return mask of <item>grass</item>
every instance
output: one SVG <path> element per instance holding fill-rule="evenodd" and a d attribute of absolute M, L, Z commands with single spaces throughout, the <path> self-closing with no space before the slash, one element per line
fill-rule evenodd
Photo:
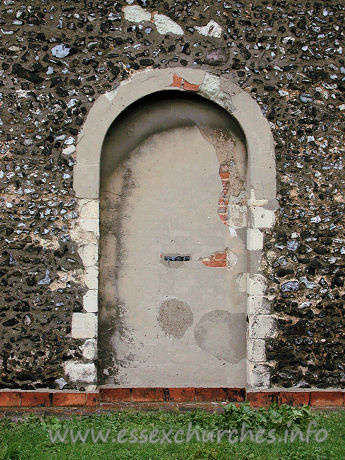
<path fill-rule="evenodd" d="M 213 459 L 272 460 L 276 459 L 293 460 L 332 459 L 337 460 L 345 458 L 345 411 L 319 412 L 311 412 L 308 407 L 298 408 L 272 405 L 268 410 L 263 409 L 253 410 L 246 403 L 236 407 L 229 403 L 224 413 L 211 414 L 201 411 L 183 413 L 119 411 L 94 415 L 59 418 L 54 416 L 38 417 L 32 415 L 17 421 L 6 419 L 0 420 L 0 460 L 31 460 L 116 459 L 158 460 Z M 267 440 L 259 444 L 250 440 L 248 435 L 244 442 L 228 443 L 227 433 L 219 443 L 215 434 L 214 442 L 197 442 L 194 435 L 190 442 L 177 443 L 165 441 L 161 443 L 163 429 L 167 433 L 171 430 L 168 439 L 173 441 L 174 435 L 178 430 L 184 430 L 184 439 L 188 431 L 188 425 L 202 437 L 203 431 L 238 429 L 240 437 L 243 424 L 246 432 L 250 429 L 256 436 L 260 427 L 263 431 L 257 440 Z M 317 443 L 313 432 L 308 443 L 297 440 L 291 443 L 289 437 L 292 430 L 300 429 L 305 436 L 311 420 L 317 423 L 316 430 L 323 429 L 328 432 L 327 440 Z M 93 442 L 91 436 L 91 428 L 96 435 L 100 429 L 104 437 L 109 433 L 107 442 Z M 88 433 L 86 443 L 79 440 L 73 443 L 70 437 L 70 429 L 75 437 L 79 429 L 82 435 Z M 65 442 L 51 442 L 49 430 L 54 437 L 58 429 L 62 436 L 66 433 Z M 157 443 L 141 442 L 153 429 L 159 430 L 152 440 L 159 439 Z M 122 443 L 112 441 L 125 428 L 127 441 Z M 129 443 L 131 430 L 136 430 L 133 434 L 139 442 Z M 268 431 L 282 442 L 267 443 L 271 438 Z M 320 439 L 324 437 L 324 432 L 319 432 Z M 181 441 L 182 432 L 176 438 Z M 233 431 L 232 440 L 237 435 Z M 140 437 L 140 432 L 146 429 Z"/>

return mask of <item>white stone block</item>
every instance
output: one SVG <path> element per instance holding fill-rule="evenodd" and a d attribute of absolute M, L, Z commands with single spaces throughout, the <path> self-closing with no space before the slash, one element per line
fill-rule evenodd
<path fill-rule="evenodd" d="M 84 230 L 85 231 L 94 233 L 97 237 L 99 234 L 99 223 L 98 219 L 80 219 L 80 220 L 79 224 L 83 231 Z"/>
<path fill-rule="evenodd" d="M 266 360 L 265 344 L 265 340 L 261 339 L 252 339 L 248 340 L 248 357 L 249 361 L 254 362 L 265 362 Z"/>
<path fill-rule="evenodd" d="M 138 5 L 134 5 L 132 6 L 126 6 L 124 9 L 124 16 L 127 21 L 132 22 L 138 23 L 143 22 L 147 22 L 151 20 L 151 13 L 147 11 Z"/>
<path fill-rule="evenodd" d="M 98 259 L 98 245 L 92 243 L 81 246 L 79 249 L 79 254 L 81 258 L 85 268 L 90 267 L 97 265 Z"/>
<path fill-rule="evenodd" d="M 247 231 L 247 249 L 250 250 L 262 250 L 263 248 L 263 236 L 262 232 L 258 229 L 254 228 L 248 228 Z"/>
<path fill-rule="evenodd" d="M 269 367 L 262 364 L 259 364 L 248 362 L 248 383 L 249 387 L 254 388 L 270 388 L 270 371 Z"/>
<path fill-rule="evenodd" d="M 83 306 L 86 311 L 91 313 L 97 313 L 98 311 L 98 290 L 93 289 L 95 290 L 90 290 L 84 295 L 83 300 Z"/>
<path fill-rule="evenodd" d="M 97 355 L 97 343 L 95 339 L 87 339 L 81 348 L 82 352 L 82 354 L 85 359 L 92 360 L 96 359 Z"/>
<path fill-rule="evenodd" d="M 270 305 L 268 300 L 266 297 L 258 296 L 248 296 L 247 310 L 249 315 L 268 314 L 270 313 Z"/>
<path fill-rule="evenodd" d="M 85 275 L 84 279 L 85 283 L 88 288 L 89 289 L 94 290 L 98 289 L 98 267 L 94 266 L 89 266 L 85 271 Z"/>
<path fill-rule="evenodd" d="M 73 313 L 72 318 L 72 338 L 94 338 L 97 333 L 97 316 L 92 313 Z"/>
<path fill-rule="evenodd" d="M 171 33 L 171 34 L 178 35 L 183 35 L 184 33 L 183 29 L 175 22 L 167 16 L 165 15 L 159 14 L 155 14 L 154 17 L 154 22 L 158 32 L 159 33 L 163 35 Z"/>
<path fill-rule="evenodd" d="M 79 202 L 79 214 L 81 219 L 99 219 L 99 200 L 93 199 L 80 199 Z"/>
<path fill-rule="evenodd" d="M 210 20 L 207 25 L 199 27 L 200 26 L 195 26 L 195 28 L 201 35 L 208 36 L 216 38 L 220 38 L 222 33 L 222 28 L 218 23 L 213 20 Z"/>
<path fill-rule="evenodd" d="M 258 296 L 263 296 L 266 290 L 266 278 L 262 275 L 258 274 L 257 274 L 250 276 L 248 279 L 248 293 L 249 295 Z"/>
<path fill-rule="evenodd" d="M 250 211 L 251 219 L 251 225 L 255 228 L 269 228 L 273 227 L 275 220 L 275 214 L 273 210 L 268 210 L 262 207 L 252 207 Z"/>
<path fill-rule="evenodd" d="M 64 369 L 66 374 L 72 382 L 83 382 L 91 384 L 96 383 L 97 377 L 97 373 L 96 368 L 94 363 L 84 363 L 68 361 L 64 365 Z"/>
<path fill-rule="evenodd" d="M 270 315 L 248 315 L 249 320 L 249 324 L 248 328 L 249 332 L 249 337 L 253 339 L 258 338 L 256 339 L 262 338 L 260 339 L 266 338 L 273 337 L 275 333 L 276 329 L 276 322 L 275 318 Z"/>
<path fill-rule="evenodd" d="M 205 77 L 200 87 L 200 92 L 211 98 L 215 98 L 219 92 L 220 90 L 220 78 L 217 76 L 212 74 L 206 73 Z"/>

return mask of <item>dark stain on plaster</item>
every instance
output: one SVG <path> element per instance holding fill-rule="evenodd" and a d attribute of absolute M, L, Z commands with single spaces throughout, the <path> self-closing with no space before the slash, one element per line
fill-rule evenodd
<path fill-rule="evenodd" d="M 218 359 L 226 361 L 230 363 L 237 363 L 246 356 L 246 316 L 242 313 L 233 313 L 223 310 L 214 310 L 205 314 L 199 321 L 195 327 L 194 331 L 194 335 L 196 342 L 200 348 Z"/>
<path fill-rule="evenodd" d="M 236 120 L 226 111 L 218 105 L 195 94 L 185 93 L 175 90 L 157 92 L 147 96 L 134 103 L 121 113 L 108 130 L 103 146 L 101 165 L 101 173 L 102 181 L 106 183 L 108 178 L 112 176 L 113 171 L 127 159 L 129 153 L 133 151 L 143 142 L 151 136 L 157 133 L 180 127 L 197 126 L 210 143 L 216 142 L 217 134 L 211 135 L 212 130 L 221 130 L 226 140 L 230 130 L 245 144 L 244 135 Z M 221 145 L 215 151 L 221 151 Z M 118 146 L 114 152 L 113 145 Z M 219 154 L 224 156 L 224 151 Z"/>
<path fill-rule="evenodd" d="M 119 383 L 116 377 L 117 371 L 120 366 L 125 367 L 127 362 L 119 359 L 116 352 L 116 348 L 113 343 L 114 337 L 120 337 L 128 333 L 123 317 L 125 310 L 125 302 L 119 298 L 118 291 L 118 280 L 121 268 L 121 264 L 125 249 L 122 243 L 123 230 L 122 229 L 122 221 L 126 212 L 126 201 L 135 185 L 135 181 L 131 169 L 127 167 L 123 172 L 121 179 L 121 189 L 118 195 L 108 192 L 105 187 L 106 183 L 101 184 L 101 198 L 100 205 L 101 209 L 100 218 L 100 229 L 102 236 L 100 240 L 100 264 L 99 321 L 99 329 L 101 332 L 98 338 L 98 376 L 99 384 L 111 383 L 114 384 Z M 107 238 L 113 238 L 115 242 L 115 249 L 111 266 L 107 266 L 102 269 L 102 262 L 108 255 Z"/>
<path fill-rule="evenodd" d="M 187 303 L 180 300 L 176 298 L 168 298 L 161 303 L 159 310 L 159 314 L 157 319 L 158 323 L 164 332 L 168 335 L 170 335 L 178 339 L 182 338 L 187 330 L 193 323 L 193 314 L 191 308 Z"/>

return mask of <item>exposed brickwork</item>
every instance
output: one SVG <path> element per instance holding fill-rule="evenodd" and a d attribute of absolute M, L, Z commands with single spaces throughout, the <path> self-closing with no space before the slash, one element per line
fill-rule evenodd
<path fill-rule="evenodd" d="M 186 91 L 198 92 L 200 88 L 200 85 L 194 84 L 187 81 L 183 79 L 183 78 L 176 74 L 174 74 L 173 77 L 173 81 L 171 85 L 172 87 L 176 87 L 182 89 L 184 89 Z"/>
<path fill-rule="evenodd" d="M 223 252 L 217 252 L 209 257 L 200 259 L 201 262 L 208 267 L 226 267 L 227 264 L 226 259 L 227 256 L 225 251 Z"/>
<path fill-rule="evenodd" d="M 183 81 L 182 77 L 179 76 L 175 74 L 173 76 L 173 81 L 171 85 L 173 87 L 181 88 L 182 87 L 182 83 Z"/>
<path fill-rule="evenodd" d="M 200 85 L 193 84 L 188 82 L 189 81 L 184 80 L 183 87 L 184 90 L 188 91 L 192 91 L 196 92 L 199 91 Z"/>
<path fill-rule="evenodd" d="M 309 405 L 313 407 L 345 407 L 345 391 L 308 391 L 292 392 L 279 390 L 275 391 L 248 392 L 243 388 L 191 388 L 101 388 L 99 392 L 31 392 L 19 391 L 15 392 L 5 391 L 0 391 L 0 408 L 30 408 L 49 407 L 62 408 L 66 407 L 105 408 L 121 403 L 139 404 L 150 403 L 161 403 L 161 408 L 169 407 L 169 403 L 192 403 L 227 402 L 239 403 L 248 401 L 252 407 L 267 407 L 274 402 L 296 406 Z"/>
<path fill-rule="evenodd" d="M 298 406 L 309 405 L 310 403 L 310 393 L 308 392 L 281 392 L 278 397 L 278 400 L 279 404 L 285 404 L 289 405 Z"/>
<path fill-rule="evenodd" d="M 230 176 L 229 169 L 229 165 L 224 163 L 220 165 L 219 171 L 219 175 L 221 179 L 222 187 L 222 193 L 218 201 L 218 214 L 223 223 L 227 225 L 227 212 L 229 200 L 230 183 L 229 182 Z"/>
<path fill-rule="evenodd" d="M 39 406 L 43 407 L 47 407 L 51 405 L 51 401 L 50 394 L 47 392 L 22 392 L 21 395 L 21 406 L 26 407 L 35 407 Z"/>
<path fill-rule="evenodd" d="M 71 393 L 65 392 L 67 393 L 61 392 L 63 393 L 53 393 L 53 397 L 52 404 L 54 406 L 82 406 L 86 405 L 87 400 L 86 397 L 86 393 Z"/>
<path fill-rule="evenodd" d="M 338 406 L 343 406 L 344 404 L 344 392 L 339 392 L 333 391 L 335 392 L 312 392 L 310 396 L 310 405 L 313 406 L 319 407 Z"/>

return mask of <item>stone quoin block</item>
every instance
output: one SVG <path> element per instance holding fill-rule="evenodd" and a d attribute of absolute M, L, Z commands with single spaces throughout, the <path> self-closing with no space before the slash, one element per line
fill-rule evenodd
<path fill-rule="evenodd" d="M 90 290 L 84 295 L 83 300 L 83 306 L 86 311 L 90 313 L 97 313 L 98 309 L 98 290 L 94 289 L 95 290 Z"/>
<path fill-rule="evenodd" d="M 97 290 L 98 288 L 98 276 L 99 272 L 98 271 L 98 267 L 94 266 L 91 266 L 86 268 L 85 272 L 84 281 L 88 289 L 93 290 Z"/>
<path fill-rule="evenodd" d="M 275 214 L 273 210 L 269 210 L 262 207 L 256 206 L 254 206 L 250 208 L 250 222 L 253 228 L 269 228 L 273 227 L 275 220 Z"/>
<path fill-rule="evenodd" d="M 254 228 L 248 228 L 247 231 L 247 249 L 250 251 L 262 250 L 263 248 L 263 236 L 262 232 L 258 229 Z"/>
<path fill-rule="evenodd" d="M 263 364 L 259 364 L 253 363 L 249 361 L 247 365 L 248 367 L 248 384 L 250 388 L 268 388 L 270 385 L 270 370 L 269 366 Z"/>
<path fill-rule="evenodd" d="M 98 245 L 96 244 L 91 243 L 89 244 L 83 245 L 79 247 L 79 254 L 82 260 L 84 267 L 91 267 L 96 266 L 98 259 Z"/>
<path fill-rule="evenodd" d="M 81 219 L 96 219 L 98 222 L 99 216 L 99 201 L 95 199 L 96 200 L 86 199 L 80 199 L 79 202 L 79 215 Z"/>
<path fill-rule="evenodd" d="M 72 337 L 77 338 L 94 338 L 97 334 L 97 316 L 92 313 L 73 313 L 72 320 Z"/>
<path fill-rule="evenodd" d="M 248 277 L 247 285 L 248 287 L 248 294 L 252 296 L 262 296 L 265 294 L 267 281 L 265 277 L 264 276 L 259 274 L 255 274 Z"/>
<path fill-rule="evenodd" d="M 266 297 L 260 296 L 248 296 L 247 309 L 248 315 L 262 315 L 260 314 L 266 315 L 270 313 L 271 311 L 271 306 L 269 301 Z"/>
<path fill-rule="evenodd" d="M 97 341 L 94 339 L 87 339 L 81 347 L 83 358 L 88 360 L 92 360 L 96 359 L 97 355 Z"/>
<path fill-rule="evenodd" d="M 99 235 L 99 222 L 97 219 L 93 219 L 89 218 L 91 219 L 80 219 L 79 224 L 81 229 L 87 232 L 93 233 L 97 238 Z"/>
<path fill-rule="evenodd" d="M 248 327 L 249 333 L 249 337 L 253 339 L 260 339 L 272 337 L 274 335 L 276 328 L 276 322 L 275 318 L 270 315 L 249 315 L 249 323 Z"/>
<path fill-rule="evenodd" d="M 248 357 L 249 361 L 254 362 L 265 362 L 266 360 L 265 344 L 265 340 L 261 339 L 253 339 L 249 341 L 248 342 Z"/>
<path fill-rule="evenodd" d="M 97 373 L 96 368 L 94 363 L 85 363 L 73 361 L 67 361 L 64 365 L 64 369 L 67 376 L 73 382 L 83 382 L 91 384 L 96 382 L 97 377 Z"/>

